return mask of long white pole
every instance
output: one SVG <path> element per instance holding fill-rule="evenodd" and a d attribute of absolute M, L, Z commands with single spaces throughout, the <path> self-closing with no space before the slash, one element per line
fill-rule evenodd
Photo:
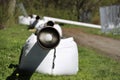
<path fill-rule="evenodd" d="M 88 27 L 95 28 L 99 28 L 100 30 L 101 26 L 99 25 L 98 25 L 86 23 L 74 21 L 61 19 L 55 18 L 44 16 L 43 18 L 46 20 L 51 20 L 57 22 L 63 23 L 76 25 Z"/>

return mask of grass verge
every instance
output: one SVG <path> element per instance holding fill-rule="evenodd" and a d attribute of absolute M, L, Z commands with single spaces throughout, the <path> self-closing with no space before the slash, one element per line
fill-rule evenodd
<path fill-rule="evenodd" d="M 85 47 L 80 46 L 78 47 L 79 57 L 79 71 L 76 75 L 66 76 L 54 76 L 37 73 L 34 73 L 31 78 L 30 80 L 120 80 L 120 62 L 118 62 L 110 58 L 104 56 L 100 54 L 98 54 L 95 51 Z M 7 77 L 10 76 L 15 69 L 11 69 L 7 67 L 12 63 L 15 64 L 18 64 L 18 62 L 21 50 L 22 47 L 25 42 L 25 41 L 31 33 L 27 30 L 26 26 L 16 25 L 17 26 L 10 27 L 6 29 L 2 30 L 0 30 L 0 80 L 6 80 Z"/>

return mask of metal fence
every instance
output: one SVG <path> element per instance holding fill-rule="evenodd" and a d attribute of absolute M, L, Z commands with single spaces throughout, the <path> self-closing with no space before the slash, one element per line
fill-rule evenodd
<path fill-rule="evenodd" d="M 114 34 L 120 34 L 120 5 L 112 5 L 114 6 L 110 6 L 100 7 L 100 15 L 102 30 L 102 32 L 109 33 L 107 32 L 112 32 Z"/>

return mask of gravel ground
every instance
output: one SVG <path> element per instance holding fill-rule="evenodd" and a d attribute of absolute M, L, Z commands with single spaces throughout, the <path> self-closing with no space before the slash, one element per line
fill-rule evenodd
<path fill-rule="evenodd" d="M 62 28 L 63 32 L 63 36 L 68 37 L 72 36 L 72 38 L 73 36 L 78 45 L 89 47 L 96 50 L 97 52 L 98 50 L 98 53 L 104 54 L 115 59 L 120 60 L 120 40 L 117 40 L 101 36 L 89 34 L 84 32 L 79 28 Z"/>

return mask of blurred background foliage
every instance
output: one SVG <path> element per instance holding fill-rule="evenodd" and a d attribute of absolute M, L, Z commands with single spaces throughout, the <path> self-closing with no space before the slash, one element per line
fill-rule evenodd
<path fill-rule="evenodd" d="M 78 21 L 85 22 L 89 23 L 100 24 L 99 13 L 99 8 L 102 6 L 119 5 L 120 1 L 120 0 L 0 0 L 0 27 L 5 27 L 2 25 L 8 26 L 13 23 L 13 24 L 17 22 L 18 16 L 23 15 L 23 14 L 19 8 L 18 5 L 19 3 L 23 3 L 24 6 L 28 14 L 28 15 L 35 14 L 39 15 L 40 16 L 47 16 L 59 18 L 65 19 Z"/>

